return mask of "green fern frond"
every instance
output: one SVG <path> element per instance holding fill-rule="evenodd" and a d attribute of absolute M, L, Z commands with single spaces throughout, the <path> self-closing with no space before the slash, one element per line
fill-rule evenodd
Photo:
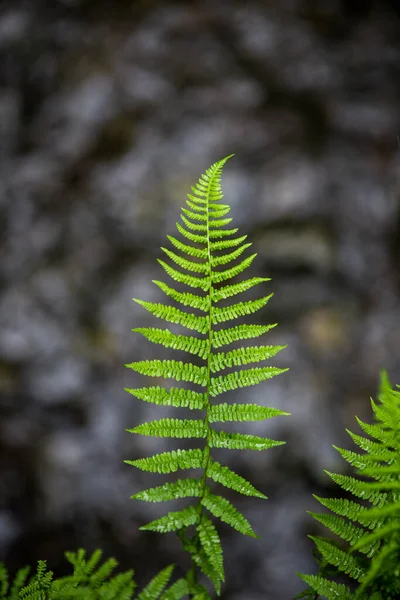
<path fill-rule="evenodd" d="M 259 284 L 270 280 L 270 278 L 253 277 L 253 278 L 246 280 L 236 284 L 232 284 L 221 287 L 217 290 L 213 290 L 212 294 L 212 298 L 215 303 L 220 301 L 244 292 Z"/>
<path fill-rule="evenodd" d="M 174 307 L 161 304 L 142 301 L 134 298 L 133 300 L 142 306 L 156 317 L 160 318 L 172 323 L 179 324 L 186 328 L 194 330 L 200 333 L 205 333 L 208 331 L 209 321 L 207 317 L 200 317 L 190 313 L 186 313 Z"/>
<path fill-rule="evenodd" d="M 228 269 L 220 271 L 216 271 L 212 273 L 211 279 L 213 283 L 220 283 L 235 277 L 241 273 L 249 267 L 252 263 L 257 255 L 258 254 L 253 254 L 245 259 L 237 265 Z"/>
<path fill-rule="evenodd" d="M 284 444 L 284 442 L 274 440 L 249 434 L 231 433 L 222 431 L 218 432 L 213 430 L 211 433 L 210 447 L 240 450 L 255 450 L 260 451 L 275 447 Z"/>
<path fill-rule="evenodd" d="M 206 475 L 215 482 L 244 495 L 267 499 L 267 497 L 256 489 L 253 485 L 244 478 L 236 473 L 226 466 L 222 466 L 216 461 L 209 460 L 207 467 Z"/>
<path fill-rule="evenodd" d="M 170 297 L 177 302 L 185 306 L 198 309 L 204 312 L 209 312 L 211 301 L 209 296 L 197 296 L 193 294 L 186 292 L 182 293 L 170 287 L 164 283 L 156 280 L 152 280 L 166 295 Z M 171 321 L 177 323 L 180 321 Z M 199 331 L 204 333 L 201 329 Z"/>
<path fill-rule="evenodd" d="M 171 577 L 173 569 L 173 566 L 169 566 L 156 575 L 138 596 L 137 600 L 157 600 L 162 593 L 164 589 L 167 585 Z"/>
<path fill-rule="evenodd" d="M 240 303 L 222 308 L 213 308 L 211 312 L 211 319 L 213 324 L 217 324 L 252 314 L 256 312 L 265 306 L 273 295 L 272 293 L 270 295 L 260 299 Z"/>
<path fill-rule="evenodd" d="M 400 400 L 391 388 L 385 372 L 381 377 L 381 385 L 378 403 L 371 401 L 375 422 L 371 425 L 357 419 L 358 424 L 368 437 L 348 432 L 353 441 L 365 452 L 361 454 L 340 448 L 336 448 L 344 459 L 364 477 L 372 477 L 376 481 L 370 481 L 351 476 L 326 473 L 344 490 L 363 501 L 369 502 L 369 506 L 345 499 L 328 499 L 316 497 L 319 502 L 335 514 L 325 514 L 309 513 L 318 521 L 349 545 L 342 551 L 332 542 L 317 538 L 313 538 L 321 554 L 326 562 L 336 568 L 338 573 L 343 573 L 360 583 L 354 595 L 350 591 L 342 592 L 359 599 L 376 598 L 382 599 L 400 597 L 400 492 Z M 336 583 L 320 577 L 306 576 L 300 575 L 314 591 L 328 598 L 336 596 L 329 592 L 329 585 L 336 591 Z"/>
<path fill-rule="evenodd" d="M 172 500 L 176 498 L 197 497 L 201 497 L 203 492 L 204 491 L 200 480 L 187 478 L 189 479 L 178 480 L 172 483 L 166 483 L 160 486 L 142 491 L 131 496 L 131 498 L 148 502 L 159 502 Z"/>
<path fill-rule="evenodd" d="M 300 578 L 306 582 L 315 592 L 328 600 L 350 600 L 354 597 L 350 589 L 346 586 L 342 584 L 338 584 L 325 578 L 315 575 L 307 575 L 299 574 Z"/>
<path fill-rule="evenodd" d="M 206 367 L 199 367 L 189 363 L 183 363 L 182 361 L 168 360 L 144 360 L 125 365 L 128 369 L 129 367 L 140 374 L 152 377 L 156 377 L 171 378 L 177 381 L 184 381 L 191 382 L 204 387 L 207 385 L 207 371 Z"/>
<path fill-rule="evenodd" d="M 212 522 L 207 517 L 203 516 L 202 520 L 199 524 L 197 528 L 199 535 L 199 539 L 205 554 L 206 554 L 210 562 L 214 567 L 221 581 L 224 581 L 223 553 L 220 539 L 216 528 Z"/>
<path fill-rule="evenodd" d="M 201 501 L 202 505 L 212 514 L 216 517 L 218 517 L 223 521 L 244 535 L 257 538 L 258 537 L 254 532 L 250 524 L 244 516 L 226 499 L 220 496 L 216 496 L 207 490 Z"/>
<path fill-rule="evenodd" d="M 224 376 L 214 377 L 211 378 L 210 387 L 210 396 L 214 397 L 223 393 L 240 388 L 254 385 L 278 375 L 287 371 L 289 369 L 282 369 L 275 367 L 261 367 L 259 368 L 252 368 L 234 372 Z"/>
<path fill-rule="evenodd" d="M 141 470 L 146 472 L 167 474 L 182 469 L 203 468 L 204 458 L 203 450 L 197 449 L 193 449 L 185 450 L 180 449 L 169 452 L 165 452 L 148 457 L 134 460 L 125 460 L 124 462 Z"/>
<path fill-rule="evenodd" d="M 240 348 L 227 352 L 221 352 L 211 355 L 210 368 L 212 373 L 214 373 L 229 367 L 246 365 L 252 363 L 266 360 L 276 355 L 288 346 L 261 346 L 257 347 Z"/>
<path fill-rule="evenodd" d="M 170 512 L 165 516 L 153 521 L 145 526 L 140 527 L 141 530 L 156 531 L 160 533 L 166 533 L 172 531 L 176 531 L 188 527 L 197 523 L 199 519 L 199 515 L 197 509 L 192 506 L 186 508 L 175 512 Z"/>
<path fill-rule="evenodd" d="M 168 390 L 158 386 L 151 387 L 141 388 L 137 389 L 125 388 L 126 391 L 140 400 L 162 406 L 170 406 L 186 408 L 197 410 L 203 410 L 206 402 L 206 395 L 201 393 L 195 392 L 191 390 L 182 388 L 171 388 Z"/>
<path fill-rule="evenodd" d="M 165 438 L 169 437 L 174 438 L 205 438 L 207 434 L 207 429 L 203 420 L 197 420 L 166 418 L 161 419 L 141 424 L 132 429 L 127 429 L 128 432 L 143 435 L 154 437 L 161 437 Z"/>
<path fill-rule="evenodd" d="M 165 591 L 161 596 L 160 600 L 181 600 L 186 597 L 189 593 L 189 587 L 186 579 L 180 578 Z"/>
<path fill-rule="evenodd" d="M 217 349 L 225 345 L 228 345 L 235 342 L 247 339 L 251 339 L 259 337 L 277 325 L 276 323 L 271 325 L 242 325 L 214 332 L 212 336 L 212 347 Z"/>
<path fill-rule="evenodd" d="M 291 414 L 278 409 L 256 405 L 257 404 L 232 404 L 222 403 L 211 407 L 209 415 L 209 422 L 233 422 L 254 421 L 258 421 L 284 415 L 287 416 Z"/>
<path fill-rule="evenodd" d="M 202 477 L 183 479 L 138 492 L 132 498 L 152 502 L 168 501 L 177 498 L 198 497 L 197 504 L 165 516 L 146 525 L 143 529 L 163 532 L 176 531 L 193 561 L 192 569 L 186 578 L 190 597 L 200 600 L 210 596 L 195 580 L 196 566 L 210 579 L 218 593 L 224 577 L 221 545 L 214 525 L 204 514 L 205 510 L 246 535 L 256 536 L 247 520 L 231 503 L 208 490 L 208 482 L 218 484 L 247 496 L 266 497 L 241 476 L 222 466 L 210 456 L 210 448 L 264 450 L 284 443 L 264 437 L 213 430 L 213 423 L 259 421 L 288 413 L 276 409 L 250 404 L 213 403 L 213 398 L 222 393 L 260 383 L 287 370 L 273 366 L 248 368 L 220 376 L 211 376 L 223 369 L 257 363 L 275 357 L 285 346 L 242 347 L 226 352 L 216 352 L 212 350 L 232 343 L 260 337 L 276 325 L 244 325 L 224 327 L 223 323 L 255 313 L 266 306 L 272 295 L 219 307 L 219 302 L 244 292 L 270 279 L 254 277 L 226 284 L 228 280 L 238 277 L 250 267 L 257 254 L 245 255 L 252 244 L 245 242 L 247 235 L 235 237 L 238 228 L 227 228 L 233 219 L 225 217 L 230 209 L 229 205 L 219 203 L 223 196 L 220 180 L 227 157 L 211 166 L 201 177 L 188 196 L 187 207 L 182 209 L 181 222 L 175 224 L 182 239 L 168 235 L 173 249 L 161 248 L 174 267 L 159 259 L 160 265 L 172 279 L 194 291 L 177 290 L 158 280 L 153 281 L 171 301 L 202 312 L 201 316 L 183 311 L 171 305 L 134 300 L 155 317 L 197 332 L 201 336 L 193 337 L 176 333 L 164 328 L 136 327 L 133 331 L 142 335 L 149 341 L 164 347 L 194 355 L 203 363 L 199 366 L 186 361 L 170 360 L 144 360 L 125 365 L 140 374 L 157 379 L 157 385 L 140 388 L 127 388 L 128 392 L 139 399 L 156 405 L 204 410 L 204 418 L 196 420 L 165 418 L 143 423 L 127 431 L 143 435 L 174 438 L 199 438 L 205 440 L 203 449 L 179 450 L 126 462 L 144 471 L 156 473 L 171 473 L 181 469 L 203 469 Z M 204 387 L 201 392 L 177 388 L 163 389 L 159 379 L 173 379 Z"/>

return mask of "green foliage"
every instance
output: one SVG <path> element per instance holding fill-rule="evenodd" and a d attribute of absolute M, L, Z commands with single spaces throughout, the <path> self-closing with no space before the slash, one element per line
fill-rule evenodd
<path fill-rule="evenodd" d="M 125 365 L 142 375 L 157 378 L 157 385 L 127 391 L 140 400 L 158 405 L 203 411 L 199 419 L 163 418 L 138 425 L 128 431 L 135 434 L 157 437 L 203 439 L 202 448 L 186 450 L 180 449 L 126 462 L 144 471 L 167 474 L 182 469 L 201 469 L 199 476 L 184 478 L 136 493 L 133 498 L 149 502 L 161 502 L 179 498 L 197 498 L 196 502 L 179 511 L 171 512 L 141 528 L 165 533 L 176 530 L 192 560 L 192 567 L 186 578 L 192 598 L 208 598 L 208 592 L 198 584 L 196 566 L 212 581 L 218 594 L 224 578 L 222 550 L 217 529 L 206 513 L 219 519 L 245 535 L 256 536 L 249 522 L 232 504 L 218 493 L 212 493 L 209 484 L 216 483 L 246 496 L 267 498 L 241 476 L 213 460 L 210 454 L 211 447 L 247 450 L 264 450 L 284 443 L 269 438 L 213 429 L 213 423 L 258 421 L 289 414 L 276 409 L 249 404 L 216 403 L 213 399 L 232 390 L 258 384 L 287 370 L 270 366 L 240 368 L 246 365 L 261 363 L 272 358 L 286 347 L 265 345 L 235 348 L 219 351 L 224 346 L 260 337 L 276 325 L 240 324 L 227 327 L 223 323 L 251 315 L 265 307 L 273 294 L 253 300 L 234 302 L 228 300 L 270 279 L 255 277 L 242 280 L 238 279 L 252 264 L 257 254 L 245 255 L 251 245 L 245 242 L 246 236 L 235 237 L 238 229 L 226 229 L 233 219 L 224 217 L 231 211 L 229 205 L 222 204 L 221 174 L 228 157 L 211 166 L 192 189 L 177 227 L 181 239 L 168 235 L 172 248 L 161 248 L 169 262 L 158 261 L 166 273 L 179 287 L 172 287 L 158 280 L 153 281 L 175 305 L 134 300 L 159 319 L 201 334 L 195 336 L 165 328 L 137 327 L 132 330 L 155 344 L 194 356 L 199 365 L 184 358 L 177 360 L 144 360 Z M 193 391 L 186 386 L 166 387 L 161 382 L 168 379 L 193 384 Z M 188 307 L 197 312 L 190 312 L 184 308 Z"/>
<path fill-rule="evenodd" d="M 319 575 L 299 575 L 317 595 L 329 600 L 350 598 L 382 600 L 396 599 L 400 597 L 400 392 L 391 387 L 387 375 L 382 372 L 378 404 L 371 400 L 375 423 L 371 425 L 357 419 L 361 428 L 369 438 L 348 432 L 355 443 L 363 450 L 362 454 L 340 448 L 336 448 L 345 460 L 356 469 L 358 474 L 370 479 L 327 473 L 340 487 L 362 501 L 362 503 L 343 498 L 335 499 L 314 497 L 331 513 L 309 513 L 343 541 L 345 545 L 319 537 L 311 537 L 315 543 L 324 564 L 334 567 L 335 579 L 343 573 L 359 584 L 354 594 L 348 586 L 328 579 L 321 568 Z"/>
<path fill-rule="evenodd" d="M 73 568 L 73 574 L 59 578 L 54 578 L 53 572 L 47 569 L 46 561 L 38 561 L 36 574 L 28 581 L 29 567 L 22 568 L 17 573 L 11 586 L 5 565 L 0 564 L 0 600 L 130 600 L 134 598 L 135 583 L 132 570 L 122 573 L 112 575 L 118 563 L 115 559 L 111 558 L 100 564 L 102 552 L 97 549 L 87 560 L 85 550 L 81 549 L 76 552 L 66 552 L 66 557 Z M 158 574 L 137 597 L 137 600 L 180 600 L 188 594 L 188 587 L 186 581 L 182 579 L 177 581 L 167 589 L 165 589 L 172 575 L 173 567 L 169 566 Z"/>

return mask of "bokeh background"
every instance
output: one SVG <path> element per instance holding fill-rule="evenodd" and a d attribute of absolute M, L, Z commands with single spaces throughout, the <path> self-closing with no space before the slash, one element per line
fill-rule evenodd
<path fill-rule="evenodd" d="M 170 561 L 186 567 L 174 536 L 138 532 L 138 527 L 166 509 L 129 500 L 134 491 L 163 482 L 122 463 L 167 448 L 163 440 L 148 440 L 124 431 L 161 412 L 130 397 L 122 388 L 142 386 L 146 381 L 122 365 L 152 355 L 155 348 L 130 332 L 130 328 L 158 323 L 131 301 L 132 296 L 154 301 L 163 298 L 150 280 L 164 276 L 156 261 L 167 233 L 172 233 L 190 185 L 213 161 L 235 152 L 223 175 L 224 194 L 242 234 L 247 233 L 258 255 L 251 274 L 273 277 L 264 290 L 276 294 L 259 316 L 259 323 L 279 322 L 265 343 L 289 344 L 274 364 L 291 367 L 288 373 L 245 392 L 248 400 L 289 410 L 293 416 L 255 425 L 256 432 L 287 440 L 287 445 L 261 454 L 233 452 L 224 458 L 270 497 L 267 502 L 231 497 L 263 538 L 256 542 L 222 527 L 227 577 L 223 600 L 286 600 L 305 587 L 294 573 L 314 570 L 308 534 L 319 530 L 305 511 L 318 509 L 311 492 L 322 495 L 336 492 L 322 469 L 342 471 L 344 466 L 331 444 L 351 446 L 344 427 L 357 430 L 354 414 L 370 419 L 369 397 L 376 394 L 380 367 L 386 367 L 393 383 L 400 382 L 400 256 L 399 151 L 400 115 L 400 5 L 382 0 L 223 0 L 193 2 L 108 0 L 9 0 L 0 3 L 0 286 L 0 556 L 12 569 L 45 557 L 58 574 L 65 572 L 64 551 L 82 546 L 116 556 L 125 570 L 134 566 L 141 585 Z"/>

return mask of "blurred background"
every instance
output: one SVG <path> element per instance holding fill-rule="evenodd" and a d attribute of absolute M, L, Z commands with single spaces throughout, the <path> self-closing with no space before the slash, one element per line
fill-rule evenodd
<path fill-rule="evenodd" d="M 276 294 L 254 323 L 281 323 L 263 342 L 289 345 L 273 362 L 291 371 L 246 392 L 246 399 L 290 411 L 293 416 L 253 425 L 252 432 L 286 440 L 286 446 L 263 453 L 233 452 L 222 458 L 269 496 L 268 502 L 229 496 L 251 521 L 262 540 L 247 539 L 222 526 L 227 576 L 223 600 L 287 600 L 305 587 L 294 573 L 314 571 L 309 535 L 319 530 L 305 510 L 318 510 L 311 492 L 323 495 L 337 492 L 322 469 L 342 471 L 345 467 L 332 445 L 352 447 L 344 427 L 359 431 L 353 415 L 370 420 L 369 397 L 376 394 L 380 368 L 385 366 L 393 383 L 400 383 L 400 227 L 399 178 L 400 93 L 400 5 L 382 0 L 229 0 L 186 2 L 151 0 L 3 0 L 0 4 L 0 556 L 12 570 L 43 557 L 60 574 L 65 572 L 64 550 L 103 548 L 105 556 L 115 555 L 124 569 L 135 567 L 140 585 L 170 562 L 187 567 L 174 536 L 138 532 L 138 526 L 164 513 L 166 506 L 146 505 L 128 498 L 138 490 L 166 481 L 127 466 L 122 462 L 167 449 L 167 443 L 128 434 L 124 430 L 162 412 L 129 396 L 123 389 L 149 383 L 122 365 L 154 355 L 155 348 L 130 331 L 134 326 L 163 326 L 130 300 L 133 296 L 154 302 L 165 299 L 150 280 L 167 278 L 156 260 L 168 232 L 172 235 L 189 187 L 212 162 L 234 152 L 222 176 L 225 196 L 241 234 L 248 234 L 258 255 L 250 273 L 272 278 L 262 292 Z"/>

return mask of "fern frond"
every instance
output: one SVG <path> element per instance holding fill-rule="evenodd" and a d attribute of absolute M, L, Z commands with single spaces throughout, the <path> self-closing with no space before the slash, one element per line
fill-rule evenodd
<path fill-rule="evenodd" d="M 204 313 L 202 317 L 164 304 L 135 300 L 154 316 L 204 335 L 200 338 L 178 334 L 164 328 L 136 327 L 133 331 L 142 335 L 149 341 L 167 348 L 194 355 L 204 362 L 201 366 L 177 360 L 144 360 L 125 365 L 138 373 L 159 379 L 173 379 L 204 387 L 202 393 L 175 387 L 165 389 L 159 385 L 140 388 L 127 388 L 128 392 L 139 399 L 156 405 L 205 410 L 204 419 L 186 419 L 164 418 L 144 423 L 126 431 L 147 436 L 178 438 L 199 438 L 205 440 L 204 449 L 178 450 L 126 462 L 144 471 L 156 473 L 171 473 L 181 469 L 203 469 L 202 477 L 181 479 L 134 493 L 133 498 L 150 502 L 161 502 L 179 498 L 198 497 L 197 505 L 167 515 L 148 524 L 143 529 L 163 532 L 177 531 L 184 548 L 192 556 L 192 569 L 186 578 L 187 588 L 176 586 L 176 593 L 168 590 L 161 596 L 165 600 L 174 600 L 188 592 L 192 600 L 209 600 L 209 593 L 196 580 L 196 566 L 208 577 L 219 595 L 224 576 L 221 544 L 215 526 L 205 515 L 205 510 L 244 534 L 256 537 L 248 521 L 228 500 L 211 493 L 207 483 L 215 483 L 248 496 L 267 498 L 244 478 L 213 460 L 210 455 L 210 448 L 264 450 L 284 443 L 269 438 L 214 430 L 213 423 L 257 421 L 289 413 L 253 404 L 212 404 L 212 398 L 224 392 L 256 384 L 286 371 L 277 367 L 261 367 L 238 371 L 222 376 L 211 376 L 223 369 L 264 361 L 278 354 L 285 346 L 263 346 L 236 349 L 226 352 L 212 352 L 222 346 L 259 337 L 276 325 L 243 325 L 216 330 L 214 326 L 249 315 L 265 307 L 272 295 L 219 307 L 218 302 L 244 292 L 270 279 L 255 277 L 230 284 L 224 282 L 242 275 L 254 260 L 256 254 L 241 258 L 251 245 L 245 242 L 247 235 L 235 237 L 238 228 L 229 228 L 232 219 L 226 216 L 230 209 L 229 205 L 220 203 L 223 196 L 220 179 L 228 157 L 211 165 L 188 194 L 187 207 L 182 208 L 181 221 L 176 227 L 183 240 L 168 236 L 173 249 L 161 248 L 174 266 L 158 260 L 167 274 L 183 286 L 200 289 L 199 294 L 175 289 L 158 280 L 153 282 L 173 301 Z M 194 534 L 185 530 L 196 525 Z"/>
<path fill-rule="evenodd" d="M 299 577 L 303 580 L 318 594 L 329 600 L 351 600 L 353 597 L 351 590 L 346 586 L 342 584 L 338 584 L 325 578 L 315 575 L 307 575 L 299 574 Z"/>
<path fill-rule="evenodd" d="M 261 346 L 257 347 L 240 348 L 227 352 L 222 352 L 211 355 L 211 361 L 210 366 L 211 372 L 215 373 L 228 367 L 241 366 L 256 362 L 266 360 L 274 356 L 287 347 L 288 346 Z"/>
<path fill-rule="evenodd" d="M 173 334 L 169 329 L 143 328 L 136 328 L 131 330 L 141 334 L 149 341 L 162 345 L 167 348 L 171 348 L 177 350 L 181 350 L 198 356 L 202 358 L 206 358 L 208 354 L 208 345 L 206 340 L 197 338 Z"/>
<path fill-rule="evenodd" d="M 315 497 L 319 502 L 335 514 L 310 514 L 349 545 L 345 550 L 339 549 L 333 542 L 318 538 L 313 538 L 325 561 L 337 569 L 337 573 L 344 573 L 360 583 L 354 596 L 359 599 L 374 598 L 396 598 L 400 592 L 399 572 L 394 565 L 400 556 L 400 403 L 393 402 L 394 398 L 385 373 L 382 373 L 379 400 L 380 404 L 371 403 L 375 418 L 375 423 L 371 425 L 357 419 L 358 424 L 368 437 L 348 432 L 353 441 L 363 450 L 363 454 L 336 447 L 341 456 L 362 475 L 374 478 L 377 481 L 369 481 L 351 476 L 326 473 L 344 490 L 363 501 L 368 501 L 372 508 L 348 499 L 330 499 Z M 301 576 L 317 593 L 326 594 L 326 586 L 337 584 L 324 579 Z"/>
<path fill-rule="evenodd" d="M 131 498 L 148 502 L 159 502 L 171 500 L 175 498 L 197 497 L 201 497 L 203 492 L 204 491 L 200 480 L 187 478 L 189 479 L 181 479 L 171 483 L 166 483 L 162 485 L 139 492 L 131 496 Z"/>
<path fill-rule="evenodd" d="M 360 562 L 352 555 L 338 548 L 333 542 L 325 540 L 326 539 L 316 536 L 309 536 L 315 543 L 323 558 L 330 564 L 337 567 L 342 572 L 349 575 L 353 580 L 360 581 L 367 574 L 360 564 Z"/>
<path fill-rule="evenodd" d="M 202 235 L 194 234 L 189 231 L 188 231 L 182 227 L 179 223 L 175 223 L 178 230 L 183 236 L 191 241 L 196 243 L 207 244 L 207 237 L 206 235 Z"/>
<path fill-rule="evenodd" d="M 124 365 L 141 374 L 153 377 L 158 377 L 171 378 L 177 381 L 185 381 L 194 383 L 203 387 L 207 385 L 207 371 L 206 367 L 198 367 L 189 363 L 183 363 L 182 361 L 168 360 L 145 360 Z"/>
<path fill-rule="evenodd" d="M 253 254 L 245 259 L 237 265 L 228 269 L 220 271 L 214 271 L 211 278 L 213 283 L 220 283 L 227 280 L 235 277 L 249 267 L 254 260 L 257 254 Z"/>
<path fill-rule="evenodd" d="M 228 391 L 240 388 L 254 385 L 278 375 L 288 370 L 275 367 L 259 367 L 261 368 L 244 369 L 246 370 L 237 371 L 224 376 L 215 377 L 211 378 L 210 389 L 210 395 L 213 397 Z"/>
<path fill-rule="evenodd" d="M 220 539 L 217 531 L 214 525 L 207 517 L 203 516 L 202 521 L 198 524 L 197 529 L 202 547 L 211 564 L 213 565 L 221 581 L 224 581 L 223 553 Z"/>
<path fill-rule="evenodd" d="M 248 235 L 245 235 L 238 238 L 234 238 L 229 240 L 224 240 L 210 243 L 210 251 L 216 251 L 223 250 L 237 246 L 247 239 Z"/>
<path fill-rule="evenodd" d="M 134 301 L 142 306 L 152 314 L 157 317 L 173 323 L 182 325 L 182 326 L 200 333 L 206 333 L 208 329 L 208 321 L 207 317 L 200 317 L 190 313 L 186 313 L 174 307 L 168 306 L 161 304 L 142 301 L 134 298 Z"/>
<path fill-rule="evenodd" d="M 252 245 L 250 242 L 241 246 L 237 249 L 229 254 L 221 255 L 217 257 L 211 257 L 211 266 L 214 267 L 227 264 L 233 260 L 239 257 L 246 249 Z"/>
<path fill-rule="evenodd" d="M 244 535 L 257 538 L 258 537 L 254 532 L 250 524 L 247 520 L 227 499 L 215 495 L 208 491 L 202 499 L 201 503 L 209 512 L 223 521 Z"/>
<path fill-rule="evenodd" d="M 123 462 L 138 468 L 143 471 L 167 474 L 182 469 L 203 468 L 204 457 L 202 449 L 191 449 L 185 450 L 179 449 L 169 452 L 165 452 L 148 457 L 134 460 L 126 460 Z"/>
<path fill-rule="evenodd" d="M 135 389 L 125 388 L 126 391 L 135 397 L 143 401 L 162 406 L 171 406 L 200 410 L 204 409 L 206 401 L 206 395 L 183 388 L 170 388 L 169 390 L 158 386 Z"/>
<path fill-rule="evenodd" d="M 170 297 L 177 302 L 185 306 L 198 309 L 204 312 L 209 312 L 210 307 L 211 303 L 209 296 L 199 296 L 186 292 L 180 292 L 170 287 L 164 283 L 157 280 L 152 280 L 166 295 Z"/>
<path fill-rule="evenodd" d="M 197 523 L 199 517 L 198 512 L 195 507 L 190 506 L 182 510 L 169 513 L 165 516 L 153 521 L 145 526 L 140 527 L 141 530 L 156 531 L 162 533 L 179 530 L 185 527 L 188 527 Z"/>
<path fill-rule="evenodd" d="M 206 473 L 209 478 L 218 483 L 237 492 L 247 496 L 258 497 L 264 499 L 268 498 L 260 492 L 250 483 L 244 478 L 236 473 L 226 466 L 221 466 L 218 462 L 209 460 Z"/>
<path fill-rule="evenodd" d="M 172 251 L 165 248 L 161 246 L 161 250 L 163 250 L 168 257 L 180 267 L 193 272 L 198 273 L 202 273 L 204 274 L 208 272 L 208 266 L 207 262 L 194 262 L 190 260 L 184 258 L 178 255 Z"/>
<path fill-rule="evenodd" d="M 168 235 L 167 237 L 176 248 L 184 253 L 197 258 L 202 259 L 207 259 L 208 253 L 206 248 L 202 249 L 184 244 L 184 243 L 172 236 Z"/>
<path fill-rule="evenodd" d="M 278 324 L 272 324 L 270 325 L 242 325 L 227 329 L 224 329 L 214 332 L 212 338 L 212 347 L 216 349 L 221 347 L 241 340 L 257 338 L 276 326 Z"/>
<path fill-rule="evenodd" d="M 257 404 L 234 404 L 230 405 L 226 403 L 222 403 L 217 405 L 213 405 L 210 409 L 209 416 L 209 423 L 218 422 L 231 422 L 258 421 L 271 418 L 278 416 L 288 415 L 291 414 L 278 409 L 256 405 Z"/>
<path fill-rule="evenodd" d="M 186 597 L 189 593 L 189 588 L 188 584 L 186 580 L 182 578 L 180 578 L 165 591 L 161 596 L 160 600 L 181 600 Z"/>
<path fill-rule="evenodd" d="M 217 324 L 252 314 L 265 306 L 273 295 L 272 293 L 270 295 L 260 299 L 240 303 L 221 308 L 214 307 L 211 313 L 212 323 Z"/>
<path fill-rule="evenodd" d="M 171 577 L 173 570 L 173 566 L 169 566 L 156 575 L 138 596 L 137 600 L 157 600 L 167 585 Z"/>
<path fill-rule="evenodd" d="M 244 450 L 255 450 L 259 451 L 285 444 L 285 442 L 278 441 L 267 438 L 256 436 L 249 434 L 231 433 L 222 431 L 218 432 L 212 430 L 211 434 L 210 445 L 211 447 L 220 448 Z"/>
<path fill-rule="evenodd" d="M 250 279 L 242 281 L 240 283 L 228 285 L 221 287 L 217 290 L 213 289 L 212 294 L 212 298 L 214 302 L 229 298 L 238 294 L 246 291 L 259 284 L 270 280 L 270 278 L 265 278 L 255 277 Z"/>
<path fill-rule="evenodd" d="M 167 437 L 174 438 L 205 438 L 207 434 L 207 429 L 204 421 L 200 420 L 176 419 L 168 418 L 161 419 L 141 424 L 132 429 L 127 429 L 128 432 L 138 434 L 154 437 L 159 437 L 163 438 Z"/>
<path fill-rule="evenodd" d="M 174 280 L 180 283 L 183 283 L 193 288 L 197 288 L 207 292 L 210 287 L 210 282 L 209 278 L 193 276 L 183 273 L 175 269 L 160 259 L 158 259 L 159 264 L 163 267 L 167 274 Z"/>

